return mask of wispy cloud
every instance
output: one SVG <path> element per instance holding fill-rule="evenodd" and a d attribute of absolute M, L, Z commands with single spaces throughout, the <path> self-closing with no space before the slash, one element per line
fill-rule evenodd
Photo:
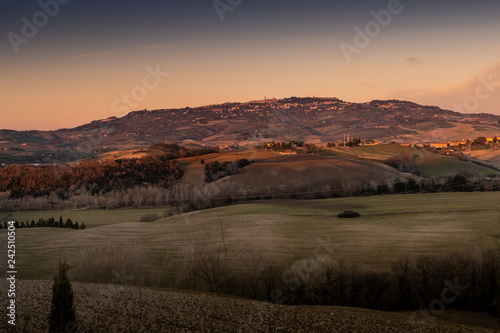
<path fill-rule="evenodd" d="M 481 70 L 466 78 L 462 81 L 451 85 L 433 89 L 428 87 L 407 87 L 393 93 L 394 98 L 410 100 L 419 103 L 430 105 L 437 105 L 443 108 L 451 110 L 460 111 L 457 107 L 469 103 L 475 102 L 477 107 L 473 111 L 463 108 L 466 113 L 477 113 L 481 112 L 499 114 L 498 105 L 500 105 L 500 61 Z M 476 96 L 479 90 L 480 98 Z"/>
<path fill-rule="evenodd" d="M 200 40 L 202 41 L 192 42 L 169 43 L 159 44 L 153 44 L 140 46 L 138 47 L 122 49 L 116 49 L 104 50 L 97 52 L 84 54 L 80 54 L 68 57 L 65 59 L 78 59 L 105 56 L 115 55 L 129 53 L 134 52 L 151 51 L 183 47 L 200 44 L 203 44 L 211 42 L 211 40 Z"/>
<path fill-rule="evenodd" d="M 368 88 L 379 88 L 379 85 L 373 83 L 365 80 L 361 80 L 357 82 L 358 84 L 358 85 Z"/>
<path fill-rule="evenodd" d="M 421 65 L 427 62 L 426 60 L 422 60 L 416 57 L 409 57 L 404 60 L 406 61 L 408 65 Z"/>

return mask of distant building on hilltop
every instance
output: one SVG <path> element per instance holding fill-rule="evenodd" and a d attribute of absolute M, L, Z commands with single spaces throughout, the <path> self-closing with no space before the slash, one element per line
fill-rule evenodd
<path fill-rule="evenodd" d="M 430 143 L 430 147 L 433 148 L 441 149 L 444 148 L 448 148 L 448 143 Z"/>

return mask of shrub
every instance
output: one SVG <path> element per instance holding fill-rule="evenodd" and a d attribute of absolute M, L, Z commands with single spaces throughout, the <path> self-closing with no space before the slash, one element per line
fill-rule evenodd
<path fill-rule="evenodd" d="M 405 154 L 399 156 L 391 157 L 385 160 L 384 163 L 397 169 L 401 172 L 411 173 L 415 173 L 417 168 L 415 163 L 414 160 L 417 155 L 413 156 L 408 155 L 410 154 Z"/>
<path fill-rule="evenodd" d="M 357 218 L 361 216 L 361 214 L 357 212 L 351 211 L 345 211 L 343 212 L 338 214 L 337 217 L 340 218 Z"/>
<path fill-rule="evenodd" d="M 158 214 L 152 213 L 148 213 L 143 215 L 142 215 L 140 219 L 140 222 L 153 222 L 160 219 L 161 218 Z"/>

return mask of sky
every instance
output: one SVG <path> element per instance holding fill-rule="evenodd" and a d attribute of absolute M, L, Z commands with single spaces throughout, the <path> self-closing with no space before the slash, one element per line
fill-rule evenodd
<path fill-rule="evenodd" d="M 28 1 L 2 0 L 0 19 L 0 128 L 20 130 L 49 130 L 74 127 L 95 120 L 112 116 L 121 117 L 134 110 L 192 107 L 225 102 L 242 102 L 274 97 L 309 96 L 337 97 L 349 102 L 368 102 L 375 99 L 401 99 L 467 113 L 500 113 L 500 2 L 496 0 L 403 0 L 339 1 L 317 0 L 143 0 L 139 1 L 51 0 Z"/>

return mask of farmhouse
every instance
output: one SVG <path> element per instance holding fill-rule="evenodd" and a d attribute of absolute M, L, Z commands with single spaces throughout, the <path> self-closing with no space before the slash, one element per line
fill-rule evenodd
<path fill-rule="evenodd" d="M 430 143 L 430 147 L 433 148 L 441 149 L 442 148 L 448 148 L 448 143 Z"/>
<path fill-rule="evenodd" d="M 467 141 L 465 140 L 461 141 L 457 141 L 451 142 L 448 143 L 450 147 L 456 147 L 462 145 L 467 145 Z"/>
<path fill-rule="evenodd" d="M 295 151 L 288 150 L 284 152 L 280 152 L 279 155 L 297 155 L 297 152 Z"/>

